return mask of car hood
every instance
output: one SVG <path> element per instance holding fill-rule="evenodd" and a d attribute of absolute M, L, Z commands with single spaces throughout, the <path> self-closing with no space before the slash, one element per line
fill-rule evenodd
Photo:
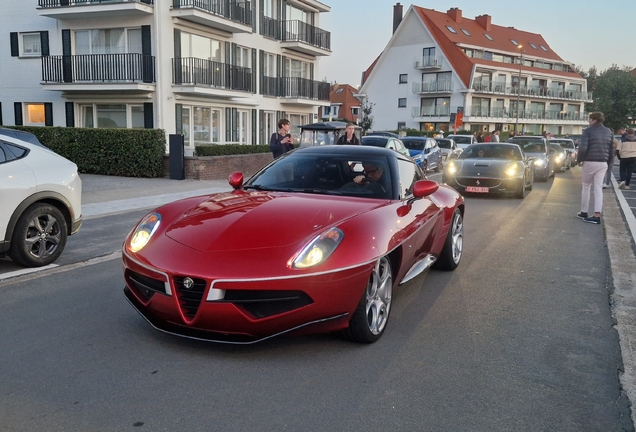
<path fill-rule="evenodd" d="M 409 155 L 412 157 L 417 156 L 415 155 L 422 154 L 423 156 L 423 151 L 421 150 L 410 150 L 409 148 Z"/>
<path fill-rule="evenodd" d="M 194 249 L 204 252 L 284 247 L 294 243 L 305 243 L 328 227 L 383 204 L 375 200 L 296 193 L 236 191 L 209 196 L 210 198 L 184 210 L 166 229 L 165 233 L 169 238 Z"/>
<path fill-rule="evenodd" d="M 515 162 L 509 160 L 499 159 L 481 158 L 479 159 L 472 159 L 456 160 L 452 163 L 459 165 L 458 172 L 461 176 L 479 176 L 498 175 Z"/>

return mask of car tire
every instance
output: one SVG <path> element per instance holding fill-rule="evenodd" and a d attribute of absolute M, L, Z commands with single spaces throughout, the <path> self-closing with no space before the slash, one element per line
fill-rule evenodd
<path fill-rule="evenodd" d="M 437 165 L 434 170 L 437 174 L 438 173 L 440 172 L 442 168 L 442 164 L 441 160 L 439 160 Z"/>
<path fill-rule="evenodd" d="M 444 246 L 439 256 L 437 261 L 433 264 L 433 268 L 447 271 L 451 271 L 456 269 L 460 262 L 463 250 L 463 218 L 459 209 L 455 209 L 451 222 Z"/>
<path fill-rule="evenodd" d="M 519 187 L 515 192 L 514 196 L 518 199 L 524 199 L 525 197 L 525 192 L 526 188 L 525 183 L 526 185 L 526 181 L 525 177 L 524 177 Z"/>
<path fill-rule="evenodd" d="M 352 341 L 360 343 L 372 343 L 377 341 L 383 334 L 389 318 L 393 289 L 393 280 L 391 263 L 388 257 L 384 256 L 377 261 L 372 271 L 368 282 L 361 299 L 355 311 L 350 320 L 349 327 L 343 331 L 345 336 Z"/>
<path fill-rule="evenodd" d="M 12 235 L 10 248 L 8 254 L 11 259 L 18 264 L 27 267 L 36 267 L 48 265 L 58 258 L 64 249 L 67 241 L 67 225 L 64 215 L 55 207 L 49 204 L 37 203 L 27 208 L 17 221 Z"/>

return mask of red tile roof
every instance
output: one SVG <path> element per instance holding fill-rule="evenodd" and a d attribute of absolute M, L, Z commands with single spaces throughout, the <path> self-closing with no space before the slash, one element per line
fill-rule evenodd
<path fill-rule="evenodd" d="M 465 85 L 469 86 L 473 65 L 485 65 L 489 66 L 518 68 L 518 65 L 507 64 L 468 57 L 457 44 L 469 45 L 497 52 L 506 52 L 517 57 L 521 52 L 512 40 L 522 45 L 525 55 L 563 63 L 563 59 L 554 52 L 540 34 L 533 33 L 491 24 L 489 15 L 483 15 L 474 19 L 469 19 L 461 16 L 461 10 L 454 8 L 446 12 L 441 12 L 416 6 L 412 7 L 426 25 Z M 539 73 L 547 73 L 574 78 L 582 78 L 578 73 L 552 70 L 523 66 L 523 70 Z M 456 33 L 449 31 L 447 26 L 452 27 Z M 487 39 L 484 33 L 488 34 L 493 40 Z M 470 36 L 464 33 L 462 29 L 467 30 Z M 542 50 L 541 46 L 545 47 L 547 51 Z M 531 42 L 537 49 L 532 48 Z"/>

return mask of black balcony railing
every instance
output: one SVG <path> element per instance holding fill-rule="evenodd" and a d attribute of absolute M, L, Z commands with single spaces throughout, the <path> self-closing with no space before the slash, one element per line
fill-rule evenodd
<path fill-rule="evenodd" d="M 329 90 L 330 86 L 328 82 L 315 81 L 309 79 L 293 77 L 284 77 L 279 78 L 280 90 L 279 96 L 289 98 L 296 98 L 318 100 L 325 101 L 329 101 Z"/>
<path fill-rule="evenodd" d="M 89 82 L 95 83 L 114 82 L 138 82 L 151 83 L 155 82 L 155 57 L 136 53 L 128 53 L 126 54 L 104 54 L 57 56 L 42 56 L 42 81 L 49 83 L 66 83 Z"/>
<path fill-rule="evenodd" d="M 589 101 L 592 100 L 592 92 L 587 92 L 579 90 L 568 90 L 558 87 L 536 86 L 522 86 L 512 85 L 508 86 L 504 83 L 492 82 L 481 83 L 475 82 L 472 87 L 477 92 L 510 95 L 515 95 L 520 94 L 520 96 L 542 97 L 556 99 L 561 99 Z"/>
<path fill-rule="evenodd" d="M 200 85 L 249 92 L 253 91 L 252 86 L 252 73 L 251 69 L 219 62 L 197 58 L 173 58 L 173 84 L 183 84 Z"/>
<path fill-rule="evenodd" d="M 302 42 L 326 50 L 330 50 L 330 33 L 324 30 L 299 20 L 289 20 L 283 22 L 284 30 L 282 33 L 282 41 L 291 41 Z"/>
<path fill-rule="evenodd" d="M 281 39 L 281 25 L 282 27 L 281 21 L 265 16 L 261 16 L 260 23 L 260 34 L 264 36 L 279 40 Z"/>
<path fill-rule="evenodd" d="M 261 83 L 261 94 L 269 96 L 278 96 L 279 78 L 273 77 L 263 76 Z"/>
<path fill-rule="evenodd" d="M 117 3 L 126 3 L 134 2 L 147 4 L 152 5 L 154 0 L 38 0 L 38 6 L 44 8 L 58 7 L 65 6 L 87 5 L 92 4 L 99 4 L 106 3 L 110 4 Z"/>
<path fill-rule="evenodd" d="M 223 17 L 236 22 L 250 26 L 252 25 L 252 16 L 251 5 L 249 1 L 241 0 L 173 0 L 173 8 L 195 8 L 203 10 L 218 16 Z"/>

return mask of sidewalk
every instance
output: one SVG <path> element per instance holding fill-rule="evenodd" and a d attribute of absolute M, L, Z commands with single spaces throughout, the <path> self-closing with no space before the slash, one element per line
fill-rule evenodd
<path fill-rule="evenodd" d="M 213 180 L 173 180 L 162 178 L 143 178 L 121 177 L 87 174 L 81 174 L 82 186 L 82 214 L 84 219 L 111 214 L 146 208 L 153 208 L 182 198 L 213 193 L 232 191 L 227 179 Z"/>

